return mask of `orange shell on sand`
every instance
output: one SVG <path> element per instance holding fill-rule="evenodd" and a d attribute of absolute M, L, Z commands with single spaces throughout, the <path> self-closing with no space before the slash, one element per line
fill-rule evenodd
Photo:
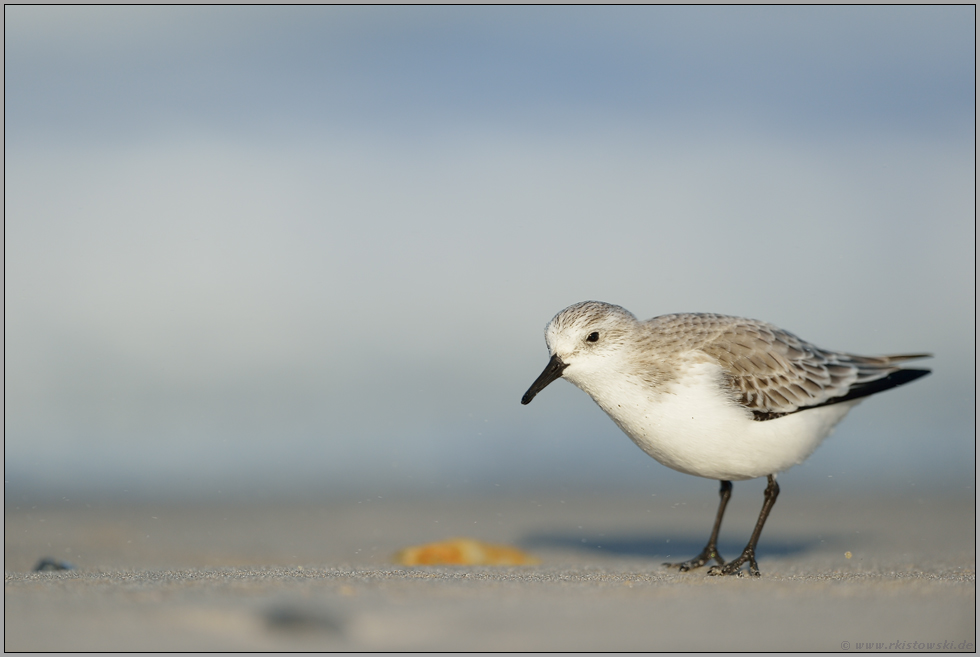
<path fill-rule="evenodd" d="M 498 566 L 529 565 L 541 563 L 536 559 L 516 548 L 504 545 L 492 545 L 469 538 L 453 538 L 444 541 L 405 548 L 395 555 L 395 562 L 407 566 L 430 565 L 487 565 Z"/>

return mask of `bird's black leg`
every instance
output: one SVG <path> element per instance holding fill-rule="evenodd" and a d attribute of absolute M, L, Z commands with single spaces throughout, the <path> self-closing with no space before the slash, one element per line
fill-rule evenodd
<path fill-rule="evenodd" d="M 749 563 L 749 574 L 753 576 L 759 576 L 760 572 L 755 557 L 755 550 L 763 528 L 770 511 L 774 505 L 780 489 L 773 475 L 768 475 L 768 483 L 764 495 L 764 503 L 754 530 L 748 544 L 739 557 L 724 565 L 714 566 L 708 571 L 708 575 L 725 575 L 742 574 L 740 570 L 745 563 Z"/>
<path fill-rule="evenodd" d="M 724 560 L 718 552 L 716 546 L 723 516 L 728 502 L 731 496 L 732 482 L 722 480 L 720 488 L 720 503 L 712 532 L 707 544 L 700 554 L 690 560 L 679 563 L 665 563 L 664 566 L 677 568 L 682 572 L 701 567 L 714 558 L 720 564 L 725 564 Z"/>

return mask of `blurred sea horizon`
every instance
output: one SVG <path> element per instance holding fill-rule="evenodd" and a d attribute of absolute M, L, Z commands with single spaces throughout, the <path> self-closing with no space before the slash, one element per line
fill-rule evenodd
<path fill-rule="evenodd" d="M 5 496 L 28 500 L 55 497 L 297 496 L 412 491 L 628 490 L 650 495 L 699 490 L 716 496 L 716 484 L 670 471 L 643 454 L 584 393 L 557 381 L 526 408 L 518 400 L 547 361 L 543 327 L 561 308 L 589 298 L 620 304 L 641 318 L 690 310 L 761 318 L 825 348 L 866 355 L 931 351 L 931 376 L 864 401 L 808 461 L 780 476 L 786 490 L 971 491 L 975 480 L 975 7 L 5 7 L 5 13 Z"/>

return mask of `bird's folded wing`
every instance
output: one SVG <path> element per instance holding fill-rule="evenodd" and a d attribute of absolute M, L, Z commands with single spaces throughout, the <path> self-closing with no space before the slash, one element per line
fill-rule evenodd
<path fill-rule="evenodd" d="M 808 408 L 851 400 L 901 384 L 928 373 L 928 370 L 903 370 L 895 365 L 902 361 L 929 356 L 927 354 L 869 357 L 826 351 L 804 341 L 792 334 L 765 323 L 752 320 L 734 320 L 729 326 L 721 327 L 715 336 L 700 346 L 700 350 L 717 360 L 724 370 L 736 401 L 752 411 L 758 420 L 771 419 Z"/>

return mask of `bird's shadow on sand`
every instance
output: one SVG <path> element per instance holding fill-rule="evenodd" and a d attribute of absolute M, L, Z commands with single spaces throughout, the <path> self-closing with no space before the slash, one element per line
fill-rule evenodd
<path fill-rule="evenodd" d="M 518 544 L 529 550 L 540 549 L 553 549 L 606 554 L 610 556 L 633 557 L 679 561 L 690 559 L 701 552 L 707 541 L 707 535 L 612 534 L 585 536 L 581 533 L 563 532 L 528 533 Z M 799 554 L 815 548 L 820 544 L 821 540 L 787 540 L 777 538 L 767 539 L 763 536 L 756 551 L 757 557 L 783 557 Z M 719 539 L 718 550 L 725 558 L 733 558 L 741 553 L 746 544 L 736 539 Z"/>

